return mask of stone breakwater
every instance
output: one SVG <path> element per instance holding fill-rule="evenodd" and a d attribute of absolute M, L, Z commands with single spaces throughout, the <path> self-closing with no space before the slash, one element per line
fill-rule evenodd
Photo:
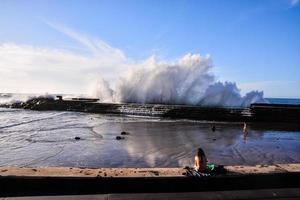
<path fill-rule="evenodd" d="M 198 106 L 178 105 L 148 104 L 126 103 L 101 103 L 97 102 L 97 99 L 82 99 L 78 98 L 76 99 L 64 100 L 61 98 L 57 99 L 40 97 L 29 100 L 25 102 L 21 102 L 10 104 L 0 105 L 3 107 L 18 108 L 43 111 L 49 110 L 64 111 L 86 112 L 91 113 L 110 114 L 133 115 L 159 117 L 163 117 L 177 119 L 209 120 L 212 121 L 232 121 L 241 122 L 245 121 L 280 122 L 291 122 L 296 123 L 300 122 L 300 105 L 261 104 L 253 104 L 248 108 L 243 108 L 205 107 Z"/>

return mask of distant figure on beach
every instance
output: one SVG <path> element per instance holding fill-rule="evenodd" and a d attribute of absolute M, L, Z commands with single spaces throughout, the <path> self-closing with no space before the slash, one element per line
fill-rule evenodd
<path fill-rule="evenodd" d="M 204 152 L 202 148 L 198 148 L 197 153 L 195 157 L 195 162 L 194 166 L 195 170 L 196 170 L 200 172 L 206 171 L 207 169 L 207 159 Z"/>
<path fill-rule="evenodd" d="M 243 132 L 246 133 L 248 132 L 247 127 L 246 121 L 245 123 L 244 121 Z"/>
<path fill-rule="evenodd" d="M 244 140 L 246 143 L 248 132 L 247 125 L 245 121 L 244 123 L 243 130 L 244 136 Z"/>
<path fill-rule="evenodd" d="M 212 125 L 211 129 L 214 133 L 216 129 L 215 125 Z"/>

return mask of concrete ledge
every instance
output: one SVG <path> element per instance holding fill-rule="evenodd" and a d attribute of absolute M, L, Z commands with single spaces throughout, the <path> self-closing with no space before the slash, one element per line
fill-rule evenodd
<path fill-rule="evenodd" d="M 228 171 L 236 173 L 245 174 L 256 174 L 275 173 L 281 173 L 296 172 L 300 172 L 300 164 L 296 164 L 296 163 L 294 164 L 284 164 L 268 165 L 264 165 L 246 166 L 227 166 L 225 167 Z"/>
<path fill-rule="evenodd" d="M 95 169 L 87 168 L 51 167 L 30 168 L 14 167 L 0 167 L 0 176 L 23 176 L 58 177 L 153 177 L 157 176 L 162 177 L 172 177 L 185 176 L 182 174 L 186 171 L 182 168 L 99 168 Z"/>
<path fill-rule="evenodd" d="M 0 197 L 32 196 L 49 195 L 74 195 L 124 193 L 170 193 L 216 191 L 249 190 L 284 188 L 300 188 L 300 179 L 299 164 L 281 164 L 283 165 L 267 166 L 228 166 L 229 173 L 220 175 L 213 175 L 206 177 L 189 177 L 184 175 L 185 170 L 181 168 L 108 168 L 92 169 L 70 168 L 55 167 L 43 168 L 0 167 Z"/>
<path fill-rule="evenodd" d="M 282 200 L 289 199 L 300 199 L 300 188 L 286 188 L 284 189 L 274 189 L 252 190 L 247 190 L 225 191 L 201 192 L 172 193 L 147 193 L 113 194 L 90 195 L 54 196 L 40 196 L 20 197 L 0 198 L 0 200 L 34 200 L 83 200 L 81 199 L 90 200 L 118 200 L 123 199 L 134 200 L 147 199 L 151 200 L 162 199 L 170 199 L 174 200 L 181 199 L 187 200 L 196 199 L 202 199 L 217 200 L 224 199 L 222 200 L 251 199 L 278 199 Z"/>
<path fill-rule="evenodd" d="M 84 168 L 62 167 L 36 167 L 38 168 L 30 167 L 32 168 L 24 167 L 0 167 L 0 176 L 11 176 L 50 177 L 185 177 L 186 170 L 182 168 Z M 300 172 L 300 164 L 278 164 L 274 165 L 266 165 L 244 166 L 227 166 L 225 167 L 230 174 L 262 174 L 294 172 Z"/>

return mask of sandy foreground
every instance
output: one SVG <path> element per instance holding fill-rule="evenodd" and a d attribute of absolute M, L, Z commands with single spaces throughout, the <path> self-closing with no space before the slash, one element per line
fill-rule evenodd
<path fill-rule="evenodd" d="M 84 168 L 62 167 L 39 167 L 35 168 L 15 167 L 0 167 L 0 176 L 26 176 L 49 177 L 181 177 L 186 176 L 186 170 L 182 168 Z M 228 166 L 224 167 L 231 173 L 246 174 L 254 174 L 277 173 L 300 172 L 300 163 L 298 164 L 286 164 L 266 165 L 244 166 Z"/>

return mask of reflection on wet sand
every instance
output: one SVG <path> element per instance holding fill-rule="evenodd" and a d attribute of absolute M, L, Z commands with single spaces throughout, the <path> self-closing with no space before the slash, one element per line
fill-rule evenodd
<path fill-rule="evenodd" d="M 300 145 L 297 139 L 300 133 L 284 133 L 290 140 L 278 140 L 272 136 L 268 139 L 269 132 L 265 131 L 250 130 L 250 125 L 247 132 L 243 132 L 241 125 L 221 124 L 217 124 L 215 133 L 210 130 L 210 125 L 205 123 L 175 122 L 133 122 L 121 124 L 120 129 L 128 130 L 133 133 L 126 143 L 125 148 L 131 157 L 139 157 L 151 167 L 158 166 L 179 166 L 192 165 L 193 159 L 196 149 L 200 146 L 205 150 L 210 162 L 228 165 L 229 164 L 266 164 L 287 162 L 299 162 L 300 156 L 298 150 Z M 118 124 L 114 124 L 113 127 L 118 127 Z M 274 135 L 279 135 L 282 133 L 278 132 Z M 247 139 L 247 144 L 243 141 Z M 287 144 L 290 148 L 285 148 Z"/>
<path fill-rule="evenodd" d="M 0 119 L 0 166 L 66 166 L 89 167 L 177 167 L 192 166 L 195 153 L 198 147 L 203 148 L 210 162 L 227 165 L 245 165 L 284 163 L 300 163 L 300 130 L 299 125 L 291 125 L 287 126 L 283 124 L 247 123 L 247 133 L 243 132 L 243 123 L 228 123 L 181 120 L 163 120 L 156 118 L 141 118 L 121 116 L 88 114 L 68 112 L 47 112 L 21 111 L 13 113 L 3 110 Z M 123 140 L 116 140 L 116 136 L 123 136 Z M 124 131 L 131 134 L 120 134 Z M 79 140 L 74 139 L 76 136 Z"/>

